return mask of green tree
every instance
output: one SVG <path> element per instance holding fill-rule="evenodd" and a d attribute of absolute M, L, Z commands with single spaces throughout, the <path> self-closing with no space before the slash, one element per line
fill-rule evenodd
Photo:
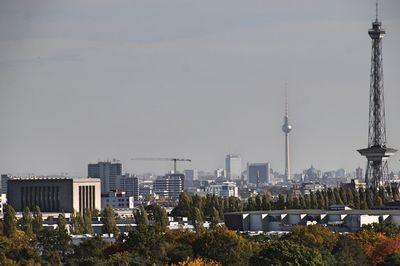
<path fill-rule="evenodd" d="M 198 230 L 202 228 L 203 228 L 203 223 L 204 219 L 202 214 L 199 208 L 196 207 L 195 209 L 193 223 L 195 229 Z"/>
<path fill-rule="evenodd" d="M 172 210 L 171 215 L 174 216 L 187 217 L 190 219 L 191 219 L 192 199 L 186 192 L 184 192 L 179 195 L 179 201 L 177 206 Z"/>
<path fill-rule="evenodd" d="M 19 221 L 19 227 L 22 228 L 20 229 L 26 233 L 26 234 L 31 235 L 33 234 L 32 224 L 33 220 L 32 215 L 28 207 L 25 207 L 23 211 L 22 217 Z"/>
<path fill-rule="evenodd" d="M 257 211 L 260 211 L 262 208 L 262 200 L 259 194 L 255 197 L 255 207 Z"/>
<path fill-rule="evenodd" d="M 310 194 L 310 205 L 311 209 L 318 209 L 318 204 L 317 199 L 315 193 L 311 191 Z"/>
<path fill-rule="evenodd" d="M 293 197 L 292 193 L 287 193 L 286 208 L 287 209 L 293 209 Z"/>
<path fill-rule="evenodd" d="M 93 233 L 92 220 L 92 214 L 90 210 L 85 210 L 83 214 L 82 222 L 84 223 L 82 225 L 83 233 L 89 234 L 91 234 Z"/>
<path fill-rule="evenodd" d="M 38 243 L 43 253 L 43 257 L 46 261 L 50 261 L 59 258 L 63 258 L 72 251 L 71 238 L 67 232 L 65 228 L 59 228 L 55 229 L 42 229 L 38 237 Z"/>
<path fill-rule="evenodd" d="M 103 224 L 102 228 L 102 232 L 111 235 L 111 234 L 118 235 L 119 231 L 116 224 L 116 217 L 117 215 L 110 204 L 107 204 L 106 208 L 104 208 L 101 214 Z"/>
<path fill-rule="evenodd" d="M 363 251 L 361 246 L 354 240 L 345 236 L 341 236 L 335 247 L 333 251 L 334 256 L 336 260 L 336 265 L 346 266 L 350 266 L 367 265 L 368 263 L 367 258 Z"/>
<path fill-rule="evenodd" d="M 230 265 L 234 266 L 238 265 L 248 265 L 249 259 L 254 253 L 258 251 L 258 245 L 252 242 L 235 232 L 226 229 L 222 227 L 219 227 L 214 230 L 206 230 L 194 241 L 193 246 L 194 255 L 203 258 L 216 260 L 223 265 Z"/>
<path fill-rule="evenodd" d="M 266 194 L 265 193 L 262 197 L 262 210 L 266 211 L 267 210 L 271 210 L 271 204 L 269 199 L 268 199 Z"/>
<path fill-rule="evenodd" d="M 211 228 L 213 228 L 217 227 L 217 226 L 219 222 L 219 217 L 220 217 L 218 212 L 216 208 L 213 208 L 211 212 L 210 219 L 210 224 Z"/>
<path fill-rule="evenodd" d="M 14 208 L 11 205 L 7 204 L 4 207 L 4 214 L 3 229 L 3 233 L 6 237 L 10 237 L 14 235 L 15 235 L 17 223 L 17 220 Z"/>
<path fill-rule="evenodd" d="M 148 214 L 144 207 L 142 205 L 138 207 L 140 208 L 135 210 L 134 211 L 134 215 L 135 221 L 137 225 L 148 225 L 149 223 L 148 218 Z"/>
<path fill-rule="evenodd" d="M 37 235 L 39 234 L 43 227 L 43 219 L 41 211 L 39 207 L 40 206 L 35 206 L 33 210 L 33 220 L 32 225 L 33 233 Z"/>
<path fill-rule="evenodd" d="M 162 231 L 166 229 L 168 225 L 168 217 L 165 208 L 164 208 L 159 205 L 154 205 L 153 208 L 153 216 L 155 224 L 155 226 L 158 226 Z"/>
<path fill-rule="evenodd" d="M 80 214 L 73 210 L 72 214 L 71 215 L 71 233 L 75 235 L 78 235 L 83 233 L 82 222 L 81 224 Z"/>
<path fill-rule="evenodd" d="M 275 209 L 279 210 L 283 210 L 285 207 L 285 200 L 283 195 L 281 194 L 278 195 L 278 199 L 275 203 Z"/>
<path fill-rule="evenodd" d="M 313 266 L 322 265 L 326 265 L 323 260 L 321 253 L 317 250 L 308 247 L 298 243 L 293 242 L 286 240 L 276 240 L 268 243 L 266 247 L 259 252 L 258 255 L 252 257 L 250 261 L 250 265 L 308 265 Z"/>
<path fill-rule="evenodd" d="M 142 257 L 145 262 L 142 261 L 141 265 L 163 265 L 164 258 L 166 257 L 166 254 L 164 234 L 161 233 L 157 227 L 151 226 L 147 226 L 141 224 L 133 228 L 133 230 L 129 232 L 127 236 L 123 235 L 119 241 L 119 249 L 131 253 L 135 253 Z"/>
<path fill-rule="evenodd" d="M 68 223 L 67 221 L 64 213 L 60 213 L 58 216 L 57 224 L 57 228 L 60 230 L 67 230 L 67 223 Z"/>

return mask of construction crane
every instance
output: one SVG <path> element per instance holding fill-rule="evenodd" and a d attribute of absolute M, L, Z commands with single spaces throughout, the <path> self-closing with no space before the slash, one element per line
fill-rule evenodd
<path fill-rule="evenodd" d="M 138 160 L 155 161 L 173 161 L 174 165 L 174 173 L 177 173 L 177 161 L 182 161 L 191 162 L 191 159 L 173 158 L 133 158 L 130 160 Z"/>

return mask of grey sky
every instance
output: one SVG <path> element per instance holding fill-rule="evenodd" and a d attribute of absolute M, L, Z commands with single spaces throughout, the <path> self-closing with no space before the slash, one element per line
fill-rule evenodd
<path fill-rule="evenodd" d="M 270 161 L 274 169 L 284 172 L 284 137 L 281 130 L 284 108 L 284 82 L 289 86 L 290 119 L 294 128 L 291 134 L 292 162 L 293 174 L 312 164 L 326 171 L 342 167 L 350 171 L 367 163 L 355 150 L 367 146 L 369 79 L 371 42 L 367 32 L 375 15 L 374 0 L 343 1 L 237 1 L 233 0 L 203 1 L 26 1 L 0 1 L 0 172 L 48 174 L 67 172 L 73 175 L 86 175 L 86 165 L 99 159 L 116 158 L 122 161 L 127 171 L 140 172 L 153 169 L 160 172 L 167 171 L 171 165 L 163 162 L 129 161 L 133 157 L 188 157 L 194 160 L 192 164 L 179 165 L 180 169 L 192 167 L 208 170 L 224 167 L 224 156 L 229 153 L 241 153 L 244 163 Z M 388 146 L 400 148 L 399 100 L 400 96 L 400 0 L 384 0 L 379 10 L 387 33 L 383 43 Z M 400 153 L 390 160 L 390 169 L 400 170 Z"/>

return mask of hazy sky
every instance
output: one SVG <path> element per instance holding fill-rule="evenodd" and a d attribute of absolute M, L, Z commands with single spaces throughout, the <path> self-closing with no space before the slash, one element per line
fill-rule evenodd
<path fill-rule="evenodd" d="M 165 162 L 130 161 L 131 157 L 188 157 L 194 162 L 181 164 L 179 168 L 197 168 L 211 171 L 224 166 L 224 156 L 229 153 L 240 153 L 244 163 L 270 161 L 274 170 L 284 171 L 284 136 L 281 130 L 284 111 L 284 83 L 288 83 L 290 120 L 294 128 L 290 136 L 293 174 L 311 165 L 324 170 L 365 168 L 366 161 L 355 150 L 367 146 L 368 113 L 371 42 L 367 32 L 375 15 L 374 0 L 311 1 L 287 0 L 265 1 L 208 0 L 194 1 L 163 0 L 123 1 L 4 1 L 0 0 L 0 173 L 58 174 L 64 172 L 80 176 L 86 176 L 87 162 L 116 158 L 124 164 L 125 170 L 136 173 L 152 170 L 165 172 L 173 165 Z M 388 146 L 400 149 L 400 51 L 400 0 L 382 1 L 379 12 L 388 35 L 383 39 L 384 74 Z M 400 152 L 390 159 L 390 169 L 400 170 Z"/>

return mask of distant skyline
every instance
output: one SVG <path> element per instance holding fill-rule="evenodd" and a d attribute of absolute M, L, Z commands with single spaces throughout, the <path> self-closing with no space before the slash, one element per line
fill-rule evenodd
<path fill-rule="evenodd" d="M 33 173 L 38 175 L 68 173 L 74 176 L 87 176 L 87 163 L 116 158 L 121 161 L 126 171 L 133 173 L 153 171 L 161 173 L 173 168 L 169 162 L 130 161 L 134 157 L 166 157 L 191 158 L 193 163 L 178 163 L 179 170 L 194 168 L 209 171 L 224 167 L 226 154 L 241 154 L 243 166 L 248 162 L 270 162 L 274 170 L 284 173 L 284 136 L 282 129 L 285 106 L 284 86 L 287 82 L 290 121 L 294 128 L 290 135 L 291 173 L 298 173 L 312 165 L 322 170 L 342 168 L 352 172 L 359 166 L 365 170 L 366 161 L 356 150 L 367 146 L 371 43 L 367 33 L 375 16 L 375 0 L 305 1 L 288 0 L 278 1 L 185 1 L 181 0 L 161 1 L 49 1 L 8 1 L 0 0 L 0 173 L 22 174 Z M 383 63 L 388 147 L 400 149 L 400 51 L 400 0 L 379 1 L 379 16 L 387 33 L 383 41 Z M 400 171 L 400 152 L 389 159 L 389 170 Z"/>

